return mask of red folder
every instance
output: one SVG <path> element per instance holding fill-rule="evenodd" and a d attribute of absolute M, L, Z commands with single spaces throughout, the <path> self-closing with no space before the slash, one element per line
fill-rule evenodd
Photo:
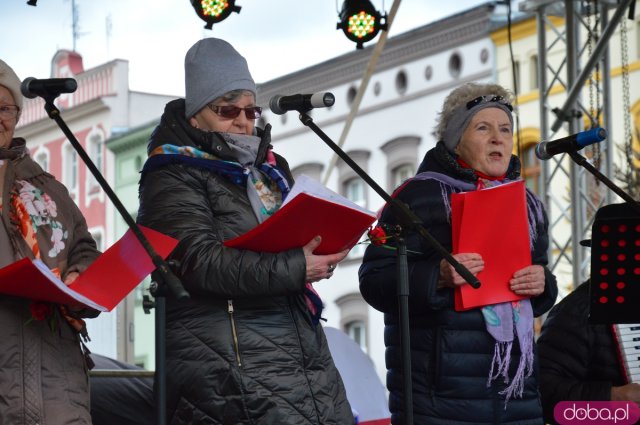
<path fill-rule="evenodd" d="M 468 284 L 456 288 L 454 297 L 456 310 L 461 311 L 492 304 L 514 301 L 526 298 L 515 294 L 509 287 L 509 281 L 515 272 L 531 264 L 531 257 L 524 181 L 518 181 L 482 190 L 453 194 L 451 198 L 453 253 L 480 253 L 486 266 L 477 276 L 481 283 L 480 288 L 475 289 Z"/>
<path fill-rule="evenodd" d="M 375 213 L 367 210 L 305 176 L 300 176 L 297 181 L 285 204 L 273 215 L 251 230 L 242 235 L 224 242 L 224 246 L 262 252 L 276 253 L 304 246 L 317 235 L 322 236 L 322 242 L 313 252 L 320 255 L 335 253 L 354 246 L 367 229 L 376 219 Z"/>
<path fill-rule="evenodd" d="M 132 231 L 128 230 L 122 238 L 108 249 L 89 266 L 69 287 L 55 276 L 41 260 L 24 258 L 0 269 L 0 293 L 35 300 L 53 302 L 78 307 L 88 307 L 101 311 L 110 311 L 125 297 L 148 275 L 155 269 L 152 261 Z M 140 226 L 143 233 L 160 256 L 165 259 L 175 247 L 178 241 L 154 230 Z"/>

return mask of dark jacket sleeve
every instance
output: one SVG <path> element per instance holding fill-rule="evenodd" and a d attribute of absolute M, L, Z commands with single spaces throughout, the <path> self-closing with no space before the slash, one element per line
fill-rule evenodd
<path fill-rule="evenodd" d="M 439 276 L 439 264 L 442 258 L 437 248 L 424 238 L 414 229 L 404 226 L 408 254 L 407 258 L 409 281 L 409 306 L 411 310 L 428 309 L 443 309 L 453 304 L 453 290 L 446 288 L 437 291 L 437 284 Z M 397 238 L 390 238 L 386 247 L 368 246 L 359 271 L 360 290 L 365 300 L 377 310 L 388 313 L 395 313 L 398 309 L 398 301 Z M 451 229 L 442 196 L 442 188 L 438 182 L 432 180 L 410 182 L 396 197 L 397 201 L 405 203 L 417 216 L 427 232 L 447 251 L 451 252 Z M 389 234 L 399 221 L 392 208 L 386 207 L 379 221 L 387 225 Z"/>
<path fill-rule="evenodd" d="M 138 219 L 140 223 L 178 239 L 179 244 L 170 257 L 178 262 L 178 276 L 188 292 L 220 297 L 259 297 L 265 295 L 282 295 L 302 292 L 305 284 L 306 264 L 302 248 L 275 254 L 228 248 L 223 245 L 223 241 L 250 230 L 256 223 L 243 186 L 232 184 L 223 178 L 203 170 L 174 164 L 149 172 L 142 180 L 140 194 L 140 209 Z"/>
<path fill-rule="evenodd" d="M 583 284 L 566 297 L 550 311 L 537 343 L 540 372 L 539 376 L 541 398 L 546 420 L 553 423 L 553 409 L 558 402 L 570 400 L 610 400 L 612 382 L 619 378 L 615 348 L 612 335 L 606 325 L 589 325 L 588 320 L 589 305 L 588 284 Z"/>

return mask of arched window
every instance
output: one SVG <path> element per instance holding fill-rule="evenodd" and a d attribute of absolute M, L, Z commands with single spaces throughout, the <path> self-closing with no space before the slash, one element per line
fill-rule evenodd
<path fill-rule="evenodd" d="M 534 90 L 538 89 L 538 56 L 535 54 L 530 57 L 529 68 L 529 74 L 530 90 Z"/>
<path fill-rule="evenodd" d="M 34 154 L 34 159 L 36 163 L 38 163 L 45 172 L 50 172 L 50 164 L 49 157 L 50 159 L 49 151 L 45 147 L 41 146 L 36 151 Z"/>
<path fill-rule="evenodd" d="M 368 194 L 367 187 L 365 183 L 350 166 L 340 159 L 336 164 L 336 167 L 338 172 L 339 190 L 341 194 L 350 200 L 364 208 L 367 208 L 368 200 Z M 346 153 L 363 171 L 368 172 L 368 165 L 370 152 L 363 150 L 353 150 Z M 364 253 L 364 245 L 358 243 L 350 252 L 348 258 L 351 259 L 360 258 Z"/>
<path fill-rule="evenodd" d="M 356 342 L 366 354 L 368 351 L 368 337 L 369 319 L 368 314 L 369 308 L 360 293 L 349 293 L 339 298 L 335 301 L 340 310 L 340 321 L 342 330 Z"/>
<path fill-rule="evenodd" d="M 91 160 L 96 167 L 100 174 L 104 176 L 104 154 L 105 148 L 104 144 L 105 136 L 104 131 L 98 127 L 94 127 L 88 135 L 86 140 L 87 146 L 87 152 Z M 103 199 L 104 195 L 97 180 L 87 167 L 87 175 L 85 189 L 86 192 L 85 201 L 87 207 L 93 199 Z"/>
<path fill-rule="evenodd" d="M 72 199 L 78 204 L 79 199 L 79 173 L 78 156 L 76 150 L 67 142 L 63 147 L 63 183 L 67 188 Z"/>
<path fill-rule="evenodd" d="M 366 207 L 365 184 L 363 180 L 359 176 L 354 178 L 350 179 L 343 183 L 344 191 L 345 197 L 357 204 L 363 207 Z"/>
<path fill-rule="evenodd" d="M 366 335 L 367 331 L 365 322 L 361 320 L 356 320 L 350 322 L 345 325 L 345 333 L 355 341 L 366 354 L 367 351 L 367 344 Z"/>
<path fill-rule="evenodd" d="M 387 158 L 387 190 L 391 192 L 408 178 L 413 176 L 417 170 L 418 149 L 420 142 L 420 138 L 415 136 L 402 136 L 394 139 L 386 143 L 380 148 L 385 154 Z"/>
<path fill-rule="evenodd" d="M 412 162 L 408 164 L 403 164 L 396 167 L 391 170 L 392 182 L 393 187 L 399 187 L 402 183 L 415 174 L 415 166 Z"/>
<path fill-rule="evenodd" d="M 538 129 L 530 128 L 520 130 L 520 138 L 521 154 L 520 159 L 522 167 L 521 172 L 521 176 L 525 181 L 527 187 L 539 196 L 540 192 L 541 166 L 540 161 L 535 154 L 535 148 L 540 139 L 540 133 Z M 517 144 L 514 144 L 514 150 L 517 154 Z"/>
<path fill-rule="evenodd" d="M 101 227 L 97 228 L 92 228 L 88 230 L 96 243 L 97 250 L 104 251 L 105 247 L 104 234 L 104 229 Z"/>
<path fill-rule="evenodd" d="M 323 163 L 309 162 L 300 165 L 290 170 L 295 180 L 301 175 L 306 175 L 311 178 L 317 181 L 321 181 L 322 173 L 324 167 Z"/>

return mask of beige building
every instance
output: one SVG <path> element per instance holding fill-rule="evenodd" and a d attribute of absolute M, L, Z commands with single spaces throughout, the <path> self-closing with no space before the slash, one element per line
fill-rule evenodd
<path fill-rule="evenodd" d="M 571 234 L 583 230 L 578 239 L 589 237 L 594 212 L 602 205 L 623 201 L 603 184 L 596 184 L 590 173 L 586 172 L 584 180 L 576 180 L 583 169 L 575 165 L 576 175 L 570 173 L 572 160 L 565 154 L 557 163 L 553 159 L 542 163 L 534 153 L 536 144 L 544 138 L 551 140 L 575 133 L 566 122 L 555 132 L 545 133 L 544 119 L 550 127 L 556 119 L 553 109 L 562 107 L 567 98 L 567 65 L 570 49 L 567 45 L 566 22 L 564 2 L 557 2 L 544 14 L 546 50 L 539 52 L 540 34 L 536 14 L 514 24 L 511 29 L 511 47 L 507 27 L 500 28 L 490 34 L 496 46 L 496 80 L 514 91 L 514 70 L 517 87 L 518 139 L 527 182 L 545 201 L 551 224 L 552 268 L 558 277 L 561 296 L 588 277 L 590 270 L 590 249 L 580 247 L 584 252 L 576 254 L 571 244 Z M 602 111 L 596 121 L 608 131 L 608 140 L 588 147 L 579 152 L 600 167 L 600 172 L 612 178 L 617 185 L 629 193 L 635 186 L 626 179 L 617 179 L 618 170 L 628 170 L 627 157 L 624 153 L 625 135 L 631 135 L 633 152 L 629 161 L 636 167 L 640 167 L 640 147 L 638 139 L 640 124 L 640 26 L 637 18 L 628 21 L 626 12 L 608 42 L 610 89 L 602 73 L 605 68 L 601 63 L 598 70 L 579 92 L 578 100 L 581 117 L 578 121 L 581 126 L 577 131 L 590 128 L 591 123 L 587 112 Z M 588 10 L 579 11 L 583 23 L 591 23 L 592 32 L 581 26 L 578 31 L 578 61 L 577 72 L 581 71 L 596 46 L 594 34 L 601 36 L 605 26 L 601 24 L 594 30 L 595 23 L 603 17 Z M 541 86 L 539 66 L 541 59 L 547 61 L 546 84 Z M 581 208 L 583 228 L 576 230 L 573 215 Z M 578 282 L 574 279 L 573 266 L 579 267 L 583 273 Z M 607 15 L 609 22 L 617 9 L 610 7 Z M 611 170 L 606 170 L 608 151 L 612 164 Z M 545 183 L 542 170 L 546 165 L 548 175 Z M 582 208 L 575 200 L 577 195 L 583 202 Z M 607 116 L 607 101 L 611 106 Z M 629 73 L 623 71 L 625 63 Z M 636 200 L 639 189 L 635 187 Z M 582 194 L 577 193 L 580 188 L 584 189 Z"/>

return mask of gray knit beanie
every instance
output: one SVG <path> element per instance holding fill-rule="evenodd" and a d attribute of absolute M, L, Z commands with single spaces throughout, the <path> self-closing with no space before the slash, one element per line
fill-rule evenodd
<path fill-rule="evenodd" d="M 463 133 L 469 124 L 472 118 L 480 111 L 487 108 L 497 108 L 502 110 L 506 113 L 513 129 L 513 118 L 511 109 L 511 105 L 503 102 L 493 101 L 483 101 L 470 106 L 466 104 L 458 107 L 451 115 L 446 128 L 442 136 L 445 145 L 450 152 L 454 152 L 461 139 Z M 490 99 L 499 97 L 494 95 L 488 95 L 482 98 Z"/>
<path fill-rule="evenodd" d="M 256 94 L 256 87 L 248 68 L 246 60 L 226 41 L 214 38 L 205 38 L 194 44 L 187 53 L 185 59 L 185 99 L 186 107 L 185 114 L 187 119 L 192 117 L 210 102 L 233 90 L 248 90 Z"/>
<path fill-rule="evenodd" d="M 8 89 L 12 95 L 14 99 L 16 105 L 22 110 L 23 104 L 23 96 L 20 89 L 21 84 L 20 80 L 12 68 L 7 64 L 4 61 L 0 60 L 0 84 Z"/>

